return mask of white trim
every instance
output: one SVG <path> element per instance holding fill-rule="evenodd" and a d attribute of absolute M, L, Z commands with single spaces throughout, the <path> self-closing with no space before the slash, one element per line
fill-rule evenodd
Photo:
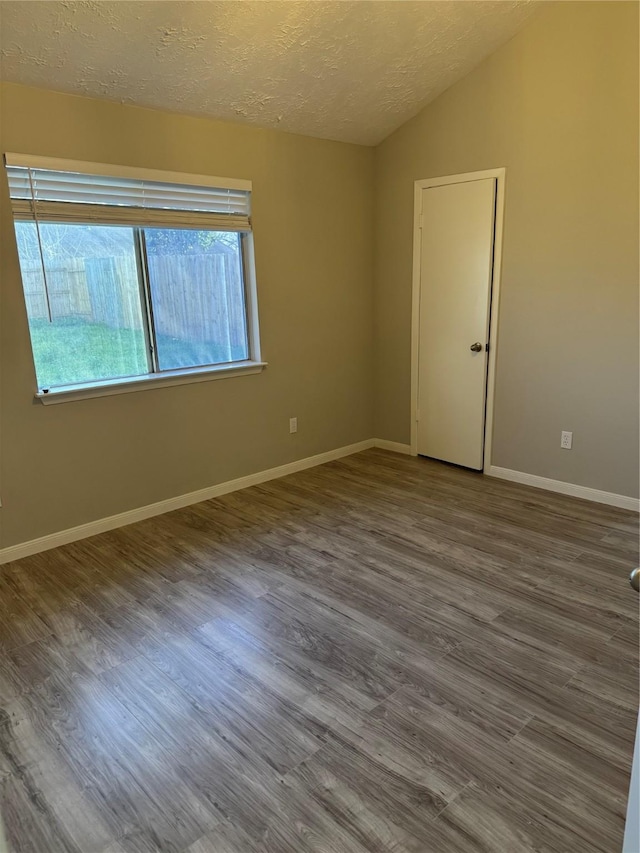
<path fill-rule="evenodd" d="M 640 499 L 599 490 L 588 487 L 547 478 L 535 475 L 495 466 L 490 466 L 485 473 L 493 477 L 510 481 L 595 502 L 613 506 L 638 512 L 640 511 Z"/>
<path fill-rule="evenodd" d="M 382 439 L 374 439 L 373 447 L 405 455 L 412 455 L 411 445 Z"/>
<path fill-rule="evenodd" d="M 488 362 L 485 419 L 484 454 L 483 470 L 487 471 L 491 466 L 493 443 L 493 429 L 494 417 L 496 364 L 498 345 L 498 332 L 503 242 L 506 169 L 496 169 L 496 201 L 494 235 L 494 253 L 489 340 L 490 345 Z"/>
<path fill-rule="evenodd" d="M 363 441 L 289 463 L 155 503 L 94 521 L 9 547 L 0 550 L 0 564 L 25 557 L 171 511 L 291 474 L 360 452 L 374 446 L 374 439 L 368 439 Z"/>
<path fill-rule="evenodd" d="M 242 233 L 240 243 L 241 247 L 243 270 L 245 302 L 246 323 L 250 355 L 252 360 L 257 363 L 262 363 L 260 332 L 258 314 L 258 299 L 255 260 L 254 241 L 253 232 Z"/>
<path fill-rule="evenodd" d="M 403 454 L 410 454 L 410 445 L 381 439 L 369 439 L 252 474 L 84 524 L 19 544 L 0 549 L 0 565 L 146 519 L 229 493 L 282 477 L 375 447 Z M 593 501 L 640 512 L 640 500 L 494 466 L 485 473 L 491 476 Z"/>
<path fill-rule="evenodd" d="M 436 187 L 459 183 L 469 182 L 491 178 L 496 178 L 500 176 L 504 176 L 505 170 L 503 166 L 502 168 L 491 169 L 440 177 L 423 179 L 415 182 L 417 186 L 420 185 L 420 189 L 431 187 Z"/>
<path fill-rule="evenodd" d="M 215 380 L 259 373 L 267 367 L 267 363 L 248 361 L 243 363 L 238 362 L 201 368 L 182 369 L 132 377 L 127 377 L 77 385 L 55 387 L 47 391 L 38 391 L 34 397 L 44 404 L 48 405 L 99 397 L 116 395 L 161 387 L 166 387 Z"/>
<path fill-rule="evenodd" d="M 635 853 L 640 850 L 640 716 L 639 714 L 637 726 L 628 797 L 625 828 L 622 853 Z"/>
<path fill-rule="evenodd" d="M 419 390 L 418 379 L 419 349 L 420 325 L 420 284 L 422 231 L 421 227 L 422 221 L 422 181 L 416 181 L 414 185 L 414 224 L 413 247 L 412 298 L 411 337 L 411 380 L 410 439 L 411 455 L 417 456 L 418 439 L 417 434 L 418 397 Z"/>
<path fill-rule="evenodd" d="M 122 178 L 127 178 L 167 183 L 252 191 L 252 184 L 250 180 L 202 175 L 110 164 L 71 160 L 8 152 L 4 154 L 5 165 L 10 166 Z"/>
<path fill-rule="evenodd" d="M 420 291 L 421 235 L 421 220 L 422 190 L 426 188 L 493 178 L 496 178 L 496 200 L 493 273 L 492 280 L 491 313 L 490 323 L 485 425 L 484 440 L 484 465 L 483 469 L 486 473 L 491 466 L 497 346 L 504 219 L 504 207 L 506 168 L 493 169 L 450 176 L 414 181 L 414 231 L 413 254 L 412 308 L 411 375 L 411 430 L 410 453 L 417 456 L 418 364 Z"/>

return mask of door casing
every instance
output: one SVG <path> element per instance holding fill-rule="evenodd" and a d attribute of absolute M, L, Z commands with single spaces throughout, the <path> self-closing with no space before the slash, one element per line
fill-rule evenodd
<path fill-rule="evenodd" d="M 496 200 L 493 271 L 491 285 L 491 309 L 489 333 L 489 344 L 484 435 L 484 451 L 483 472 L 487 472 L 491 468 L 494 412 L 495 376 L 497 349 L 504 212 L 506 168 L 497 168 L 481 171 L 415 181 L 414 188 L 414 231 L 413 254 L 412 320 L 411 367 L 411 455 L 417 456 L 418 441 L 417 428 L 418 394 L 418 359 L 420 339 L 420 289 L 422 232 L 421 225 L 422 191 L 427 188 L 492 178 L 496 179 Z"/>

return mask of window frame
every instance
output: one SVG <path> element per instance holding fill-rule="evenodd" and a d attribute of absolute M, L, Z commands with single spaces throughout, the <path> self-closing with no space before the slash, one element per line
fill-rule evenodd
<path fill-rule="evenodd" d="M 135 376 L 110 378 L 58 386 L 47 389 L 37 387 L 35 353 L 31 342 L 31 353 L 36 385 L 35 399 L 46 405 L 83 399 L 127 393 L 154 388 L 174 386 L 261 373 L 268 364 L 262 360 L 258 316 L 258 303 L 255 266 L 253 231 L 230 227 L 226 229 L 239 235 L 240 258 L 244 303 L 248 358 L 237 361 L 165 370 L 159 368 L 144 229 L 150 227 L 171 229 L 172 225 L 146 224 L 143 217 L 138 225 L 127 223 L 133 232 L 147 359 L 148 373 Z M 133 168 L 37 157 L 5 154 L 7 164 L 72 172 L 109 177 L 120 177 L 159 181 L 168 184 L 188 184 L 218 188 L 243 189 L 251 193 L 251 182 L 237 180 Z M 213 225 L 207 229 L 204 223 L 187 230 L 219 230 Z M 26 298 L 23 285 L 23 297 L 26 311 Z"/>

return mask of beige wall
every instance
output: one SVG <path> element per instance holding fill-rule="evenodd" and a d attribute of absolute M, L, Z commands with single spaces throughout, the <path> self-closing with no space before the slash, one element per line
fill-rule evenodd
<path fill-rule="evenodd" d="M 523 31 L 386 140 L 376 151 L 376 436 L 408 444 L 410 435 L 410 349 L 413 182 L 418 179 L 504 166 L 507 170 L 502 286 L 497 372 L 493 465 L 631 496 L 638 495 L 638 6 L 635 2 L 547 3 Z M 574 431 L 574 450 L 564 451 L 559 448 L 561 429 Z"/>
<path fill-rule="evenodd" d="M 270 367 L 259 375 L 126 394 L 44 407 L 33 400 L 35 381 L 5 180 L 0 181 L 2 255 L 1 260 L 2 469 L 2 547 L 369 438 L 372 434 L 372 149 L 126 106 L 5 84 L 2 91 L 1 149 L 8 151 L 252 179 L 253 215 L 263 354 Z M 289 436 L 288 417 L 298 416 L 299 433 Z"/>
<path fill-rule="evenodd" d="M 255 242 L 263 351 L 270 368 L 260 375 L 147 391 L 44 407 L 33 400 L 35 381 L 5 181 L 0 181 L 0 306 L 2 547 L 372 437 L 408 443 L 410 428 L 410 338 L 413 181 L 420 178 L 507 166 L 507 184 L 493 464 L 626 495 L 638 494 L 638 8 L 636 3 L 548 3 L 520 34 L 383 143 L 377 150 L 3 84 L 0 116 L 1 150 L 251 179 L 254 183 Z M 574 450 L 559 450 L 560 430 L 574 430 Z M 299 434 L 288 434 L 288 417 L 299 417 Z"/>

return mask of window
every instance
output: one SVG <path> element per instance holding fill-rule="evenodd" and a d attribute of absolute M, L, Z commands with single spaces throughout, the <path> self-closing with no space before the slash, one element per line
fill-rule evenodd
<path fill-rule="evenodd" d="M 139 388 L 150 380 L 165 382 L 187 381 L 261 370 L 257 330 L 249 183 L 153 172 L 5 155 L 39 397 L 45 401 Z"/>

